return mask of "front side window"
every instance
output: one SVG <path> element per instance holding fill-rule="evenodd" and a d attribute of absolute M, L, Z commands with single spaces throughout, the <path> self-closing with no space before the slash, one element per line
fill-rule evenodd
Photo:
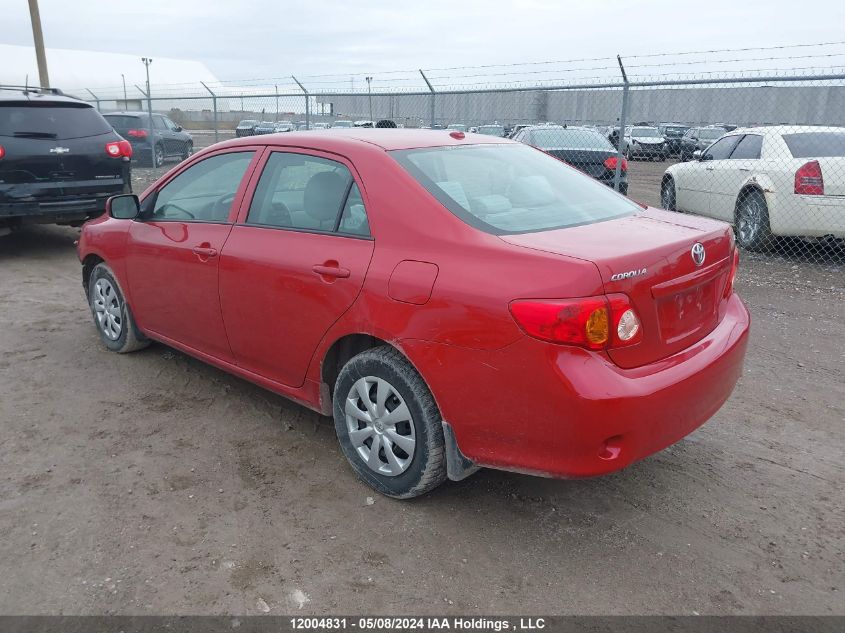
<path fill-rule="evenodd" d="M 740 142 L 736 146 L 730 157 L 732 159 L 759 159 L 761 155 L 762 143 L 762 136 L 754 134 L 749 134 L 744 136 Z"/>
<path fill-rule="evenodd" d="M 442 147 L 394 151 L 390 153 L 415 179 L 449 210 L 468 224 L 491 234 L 511 234 L 550 230 L 598 222 L 633 214 L 642 208 L 597 181 L 570 168 L 551 156 L 524 145 L 514 144 L 492 144 Z"/>
<path fill-rule="evenodd" d="M 165 185 L 156 195 L 151 219 L 160 220 L 202 221 L 222 223 L 227 222 L 233 201 L 245 173 L 253 157 L 254 152 L 233 152 L 211 157 L 194 164 Z"/>
<path fill-rule="evenodd" d="M 732 151 L 740 138 L 740 136 L 736 135 L 723 138 L 712 145 L 708 148 L 703 156 L 703 160 L 721 160 L 726 159 L 730 156 Z"/>
<path fill-rule="evenodd" d="M 319 157 L 283 152 L 273 152 L 268 159 L 258 183 L 246 223 L 266 226 L 311 231 L 348 233 L 354 235 L 369 235 L 369 229 L 361 195 L 348 168 L 339 162 Z"/>
<path fill-rule="evenodd" d="M 153 117 L 154 123 L 154 127 L 158 130 L 166 130 L 167 128 L 164 117 L 156 115 Z"/>

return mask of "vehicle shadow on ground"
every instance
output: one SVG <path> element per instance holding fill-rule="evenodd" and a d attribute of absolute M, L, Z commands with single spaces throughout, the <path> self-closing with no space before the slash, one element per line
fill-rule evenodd
<path fill-rule="evenodd" d="M 35 225 L 13 230 L 10 234 L 0 237 L 0 261 L 6 258 L 18 257 L 47 258 L 63 259 L 66 255 L 67 251 L 75 248 L 74 242 L 78 239 L 79 229 L 71 227 L 64 227 L 49 225 Z"/>

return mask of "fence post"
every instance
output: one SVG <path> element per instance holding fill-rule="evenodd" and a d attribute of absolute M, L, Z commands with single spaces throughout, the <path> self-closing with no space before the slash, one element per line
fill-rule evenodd
<path fill-rule="evenodd" d="M 91 90 L 86 88 L 85 90 L 93 97 L 96 103 L 96 107 L 99 112 L 101 110 L 100 105 L 100 99 Z"/>
<path fill-rule="evenodd" d="M 435 102 L 436 94 L 434 89 L 432 85 L 424 73 L 422 69 L 418 69 L 420 73 L 428 87 L 431 93 L 430 102 L 430 125 L 432 129 L 434 129 L 435 123 Z"/>
<path fill-rule="evenodd" d="M 614 190 L 618 192 L 620 190 L 621 178 L 621 171 L 623 158 L 623 141 L 628 107 L 629 85 L 628 79 L 620 56 L 616 55 L 621 70 L 623 81 L 623 85 L 622 102 L 619 123 L 619 133 L 617 141 L 617 158 L 614 179 Z"/>
<path fill-rule="evenodd" d="M 214 142 L 217 143 L 218 141 L 218 119 L 217 98 L 216 94 L 203 82 L 201 80 L 200 84 L 201 83 L 208 92 L 212 95 L 213 109 L 214 133 Z"/>
<path fill-rule="evenodd" d="M 151 162 L 152 167 L 156 169 L 155 158 L 155 130 L 152 117 L 151 100 L 150 92 L 146 92 L 135 84 L 136 89 L 146 98 L 149 121 L 150 142 Z"/>
<path fill-rule="evenodd" d="M 306 130 L 310 130 L 310 96 L 307 90 L 296 77 L 292 76 L 292 78 L 299 87 L 303 92 L 305 96 L 305 114 Z"/>

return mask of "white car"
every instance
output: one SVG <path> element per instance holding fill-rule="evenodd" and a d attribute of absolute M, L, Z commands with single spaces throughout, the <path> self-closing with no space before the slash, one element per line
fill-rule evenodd
<path fill-rule="evenodd" d="M 668 155 L 668 148 L 666 140 L 656 127 L 650 126 L 626 126 L 622 142 L 622 150 L 629 161 L 637 157 L 642 157 L 648 160 L 664 161 Z"/>
<path fill-rule="evenodd" d="M 285 132 L 290 132 L 296 129 L 294 125 L 291 121 L 277 121 L 274 125 L 274 133 Z"/>
<path fill-rule="evenodd" d="M 701 214 L 734 223 L 738 244 L 752 250 L 766 249 L 774 236 L 798 236 L 806 238 L 845 239 L 845 127 L 773 126 L 737 129 L 725 135 L 702 152 L 695 152 L 695 161 L 673 165 L 665 171 L 661 186 L 661 203 L 664 209 Z"/>

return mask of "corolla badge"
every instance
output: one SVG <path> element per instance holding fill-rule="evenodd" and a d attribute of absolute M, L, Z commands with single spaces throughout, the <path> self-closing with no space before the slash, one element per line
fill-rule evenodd
<path fill-rule="evenodd" d="M 647 268 L 643 268 L 615 274 L 610 277 L 610 281 L 618 281 L 635 277 L 646 274 Z"/>
<path fill-rule="evenodd" d="M 701 266 L 704 262 L 706 257 L 706 253 L 705 248 L 700 242 L 696 242 L 691 249 L 691 255 L 694 262 L 697 266 Z"/>
<path fill-rule="evenodd" d="M 69 152 L 70 150 L 69 148 L 61 147 L 56 147 L 51 149 L 50 148 L 50 153 L 60 154 L 64 154 Z"/>

